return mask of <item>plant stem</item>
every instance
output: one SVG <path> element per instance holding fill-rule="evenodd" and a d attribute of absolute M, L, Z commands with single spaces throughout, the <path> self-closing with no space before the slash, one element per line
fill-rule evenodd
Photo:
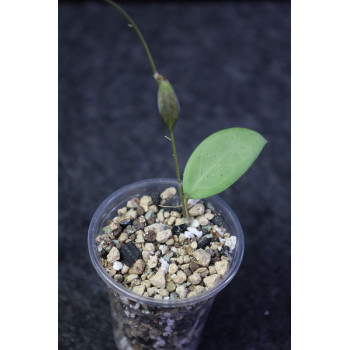
<path fill-rule="evenodd" d="M 137 25 L 124 9 L 114 2 L 110 0 L 103 0 L 109 4 L 120 12 L 127 20 L 134 29 L 137 35 L 143 46 L 151 66 L 153 71 L 153 75 L 159 85 L 159 81 L 156 79 L 160 76 L 157 71 L 156 67 L 149 49 L 147 44 L 144 38 Z M 186 202 L 183 192 L 181 181 L 176 150 L 174 137 L 172 129 L 169 128 L 170 136 L 172 147 L 175 165 L 176 173 L 178 184 L 179 193 L 183 214 L 184 217 L 187 221 L 188 217 L 188 214 Z"/>
<path fill-rule="evenodd" d="M 127 19 L 131 26 L 135 29 L 136 33 L 140 40 L 144 48 L 149 61 L 153 71 L 153 75 L 157 74 L 157 70 L 151 54 L 147 44 L 143 36 L 135 22 L 133 20 L 124 9 L 114 2 L 110 0 L 103 0 L 112 6 L 116 9 Z"/>
<path fill-rule="evenodd" d="M 173 154 L 176 172 L 177 179 L 178 183 L 178 187 L 180 199 L 182 207 L 183 215 L 185 219 L 188 219 L 188 214 L 187 207 L 185 199 L 183 192 L 181 181 L 180 173 L 178 163 L 177 154 L 176 150 L 175 141 L 173 133 L 173 131 L 169 129 L 170 136 Z"/>

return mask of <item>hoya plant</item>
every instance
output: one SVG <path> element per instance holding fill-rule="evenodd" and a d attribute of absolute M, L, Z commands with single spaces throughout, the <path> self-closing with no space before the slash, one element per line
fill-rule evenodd
<path fill-rule="evenodd" d="M 177 178 L 179 194 L 184 217 L 188 217 L 187 208 L 186 204 L 188 199 L 203 199 L 220 193 L 236 182 L 249 168 L 256 159 L 264 147 L 267 142 L 264 137 L 257 132 L 246 128 L 233 127 L 216 132 L 208 137 L 199 144 L 190 157 L 186 164 L 182 180 L 180 174 L 173 130 L 177 122 L 180 109 L 177 97 L 173 88 L 168 79 L 158 72 L 147 44 L 141 32 L 131 17 L 125 11 L 122 7 L 110 0 L 104 0 L 120 12 L 128 21 L 130 27 L 134 28 L 144 48 L 152 69 L 154 78 L 158 86 L 158 108 L 161 117 L 168 129 L 171 143 Z"/>

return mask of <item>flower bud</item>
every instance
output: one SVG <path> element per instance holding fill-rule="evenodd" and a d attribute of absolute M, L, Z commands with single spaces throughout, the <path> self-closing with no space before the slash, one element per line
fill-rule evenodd
<path fill-rule="evenodd" d="M 160 74 L 156 73 L 154 77 L 158 84 L 158 108 L 162 119 L 170 131 L 172 130 L 177 121 L 179 112 L 179 105 L 177 97 L 169 81 L 164 77 Z"/>

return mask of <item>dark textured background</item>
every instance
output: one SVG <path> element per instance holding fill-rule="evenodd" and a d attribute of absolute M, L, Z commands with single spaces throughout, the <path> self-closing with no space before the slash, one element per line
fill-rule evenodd
<path fill-rule="evenodd" d="M 221 195 L 235 211 L 240 219 L 246 238 L 246 252 L 238 274 L 226 289 L 217 297 L 205 328 L 200 349 L 281 350 L 290 349 L 290 4 L 283 2 L 209 2 L 203 3 L 173 3 L 125 4 L 125 8 L 137 22 L 150 46 L 159 72 L 168 77 L 175 88 L 181 104 L 181 115 L 175 131 L 181 169 L 197 144 L 208 135 L 221 129 L 236 126 L 251 128 L 263 134 L 269 142 L 258 160 L 243 178 Z M 59 3 L 59 276 L 59 349 L 114 349 L 107 292 L 89 260 L 86 239 L 89 221 L 98 204 L 113 191 L 133 181 L 156 177 L 175 177 L 170 145 L 164 137 L 166 129 L 157 114 L 156 97 L 157 88 L 143 50 L 134 33 L 119 14 L 106 4 L 95 2 L 69 3 Z"/>

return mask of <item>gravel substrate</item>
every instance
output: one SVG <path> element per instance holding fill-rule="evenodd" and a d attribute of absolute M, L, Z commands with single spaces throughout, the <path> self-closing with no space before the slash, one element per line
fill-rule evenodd
<path fill-rule="evenodd" d="M 101 263 L 110 276 L 116 281 L 137 294 L 156 299 L 180 299 L 193 297 L 217 285 L 227 272 L 230 265 L 231 256 L 236 244 L 236 237 L 231 235 L 223 226 L 223 219 L 210 204 L 199 200 L 188 200 L 189 219 L 183 217 L 180 207 L 173 206 L 172 199 L 176 194 L 175 187 L 169 187 L 160 194 L 142 196 L 133 198 L 126 203 L 124 207 L 118 209 L 113 219 L 108 221 L 101 234 L 96 237 Z"/>

